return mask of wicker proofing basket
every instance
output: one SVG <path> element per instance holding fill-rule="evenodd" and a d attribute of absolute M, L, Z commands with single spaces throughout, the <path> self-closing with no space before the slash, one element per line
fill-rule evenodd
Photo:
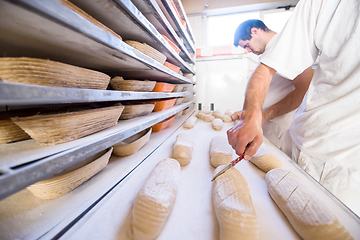
<path fill-rule="evenodd" d="M 152 128 L 148 128 L 120 142 L 113 146 L 114 150 L 113 153 L 117 156 L 122 157 L 129 156 L 135 153 L 139 150 L 149 141 L 152 130 Z"/>
<path fill-rule="evenodd" d="M 110 80 L 109 76 L 103 73 L 54 61 L 41 59 L 20 57 L 21 58 L 0 58 L 0 81 L 10 83 L 19 83 L 39 85 L 45 86 L 60 87 L 76 88 L 99 89 L 105 90 Z"/>
<path fill-rule="evenodd" d="M 112 30 L 101 23 L 81 9 L 69 1 L 67 0 L 57 0 L 61 3 L 73 11 L 80 15 L 86 19 L 91 22 L 98 27 L 106 31 L 116 37 L 122 40 L 121 36 L 120 36 Z"/>
<path fill-rule="evenodd" d="M 15 124 L 9 119 L 3 119 L 5 120 L 0 120 L 0 144 L 23 140 L 30 138 L 30 136 L 18 126 Z"/>
<path fill-rule="evenodd" d="M 65 170 L 59 173 L 56 177 L 46 180 L 38 182 L 26 188 L 37 197 L 41 199 L 53 199 L 58 198 L 65 195 L 70 192 L 77 187 L 88 180 L 99 172 L 107 165 L 112 152 L 112 148 L 110 148 L 105 154 L 105 150 L 83 161 L 86 162 L 91 162 L 75 170 L 71 171 Z"/>
<path fill-rule="evenodd" d="M 125 80 L 121 77 L 118 76 L 111 79 L 110 83 L 113 89 L 121 91 L 127 91 L 146 92 L 151 92 L 155 86 L 156 82 L 157 81 L 153 81 L 143 80 L 145 81 L 137 80 Z"/>
<path fill-rule="evenodd" d="M 121 120 L 129 119 L 137 117 L 144 116 L 149 114 L 153 111 L 155 104 L 137 104 L 133 105 L 127 105 L 123 106 L 125 107 L 120 117 Z"/>
<path fill-rule="evenodd" d="M 12 118 L 12 121 L 20 127 L 40 144 L 43 145 L 53 145 L 68 142 L 115 125 L 116 125 L 124 106 L 120 105 L 118 106 L 106 107 L 94 109 L 70 112 L 55 114 L 43 114 L 27 117 L 20 117 Z"/>
<path fill-rule="evenodd" d="M 161 64 L 163 65 L 164 64 L 166 60 L 166 56 L 160 52 L 155 49 L 144 43 L 145 44 L 135 41 L 127 40 L 129 41 L 125 41 L 127 44 L 141 52 L 146 55 L 152 58 L 157 61 Z"/>

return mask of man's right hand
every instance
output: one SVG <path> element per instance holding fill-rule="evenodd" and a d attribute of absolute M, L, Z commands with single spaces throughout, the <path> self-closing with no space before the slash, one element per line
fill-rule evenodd
<path fill-rule="evenodd" d="M 229 144 L 231 145 L 238 155 L 244 154 L 244 159 L 247 160 L 256 153 L 263 141 L 263 133 L 261 125 L 262 123 L 262 115 L 261 111 L 259 112 L 248 114 L 244 111 L 240 111 L 232 114 L 232 119 L 241 120 L 234 127 L 230 128 L 227 132 Z"/>

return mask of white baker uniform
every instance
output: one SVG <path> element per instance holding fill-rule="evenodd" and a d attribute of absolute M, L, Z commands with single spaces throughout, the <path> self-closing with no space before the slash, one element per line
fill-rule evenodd
<path fill-rule="evenodd" d="M 276 146 L 286 154 L 291 157 L 292 145 L 289 129 L 292 122 L 294 114 L 296 110 L 293 111 L 278 117 L 272 119 L 266 122 L 262 125 L 263 131 L 264 136 L 269 140 Z M 263 110 L 275 104 L 281 100 L 291 92 L 295 89 L 295 88 L 291 80 L 285 78 L 276 73 L 275 74 L 272 79 L 263 105 Z"/>
<path fill-rule="evenodd" d="M 319 63 L 307 93 L 294 118 L 290 131 L 293 142 L 293 157 L 304 170 L 310 174 L 360 216 L 360 162 L 360 47 L 359 43 L 360 35 L 360 0 L 300 0 L 285 27 L 278 35 L 273 45 L 262 55 L 262 62 L 275 69 L 278 73 L 287 78 L 292 79 L 313 64 L 320 50 Z"/>

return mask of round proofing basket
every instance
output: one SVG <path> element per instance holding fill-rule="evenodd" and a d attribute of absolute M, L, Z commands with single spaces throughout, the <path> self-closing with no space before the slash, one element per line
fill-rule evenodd
<path fill-rule="evenodd" d="M 135 41 L 134 41 L 129 40 L 124 42 L 146 55 L 157 61 L 161 64 L 163 65 L 164 64 L 166 60 L 166 56 L 160 52 L 155 49 L 144 43 L 145 44 Z"/>
<path fill-rule="evenodd" d="M 21 58 L 0 58 L 0 77 L 1 81 L 9 83 L 18 83 L 38 85 L 46 86 L 75 88 L 96 89 L 100 89 L 105 90 L 110 81 L 110 77 L 103 73 L 54 61 L 41 59 L 20 57 Z"/>
<path fill-rule="evenodd" d="M 146 92 L 151 92 L 155 86 L 156 82 L 157 81 L 153 81 L 143 80 L 145 81 L 137 80 L 125 80 L 121 77 L 118 77 L 118 76 L 111 79 L 110 84 L 111 85 L 113 89 L 121 91 L 127 91 Z"/>
<path fill-rule="evenodd" d="M 86 162 L 91 162 L 84 166 L 72 171 L 65 170 L 57 175 L 56 177 L 46 180 L 38 182 L 26 188 L 37 197 L 41 199 L 54 199 L 65 195 L 73 190 L 80 185 L 88 180 L 99 172 L 107 165 L 112 152 L 114 148 L 110 148 L 99 153 L 83 161 Z"/>
<path fill-rule="evenodd" d="M 118 106 L 106 107 L 93 109 L 70 112 L 54 114 L 42 114 L 26 117 L 19 117 L 11 118 L 12 121 L 21 128 L 33 138 L 41 145 L 53 145 L 71 141 L 90 134 L 115 125 L 117 122 L 125 106 L 120 105 Z"/>
<path fill-rule="evenodd" d="M 150 136 L 152 131 L 152 128 L 148 128 L 132 136 L 113 146 L 114 150 L 113 151 L 116 156 L 122 157 L 129 156 L 135 153 L 139 150 L 150 140 Z"/>
<path fill-rule="evenodd" d="M 125 107 L 120 117 L 121 120 L 129 119 L 137 117 L 144 116 L 149 114 L 153 111 L 155 104 L 138 104 L 134 105 L 127 105 L 123 106 Z"/>

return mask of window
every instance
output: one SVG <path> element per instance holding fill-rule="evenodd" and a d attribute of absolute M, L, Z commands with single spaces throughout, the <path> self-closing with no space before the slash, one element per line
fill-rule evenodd
<path fill-rule="evenodd" d="M 240 23 L 249 19 L 260 19 L 260 12 L 251 12 L 247 13 L 242 13 L 232 14 L 217 16 L 208 16 L 208 22 L 207 27 L 208 25 L 207 37 L 209 46 L 229 45 L 233 45 L 234 34 L 236 30 Z"/>
<path fill-rule="evenodd" d="M 263 21 L 268 28 L 278 33 L 281 31 L 290 17 L 293 11 L 292 9 L 286 11 L 282 9 L 278 9 L 280 10 L 267 11 L 263 13 Z"/>

